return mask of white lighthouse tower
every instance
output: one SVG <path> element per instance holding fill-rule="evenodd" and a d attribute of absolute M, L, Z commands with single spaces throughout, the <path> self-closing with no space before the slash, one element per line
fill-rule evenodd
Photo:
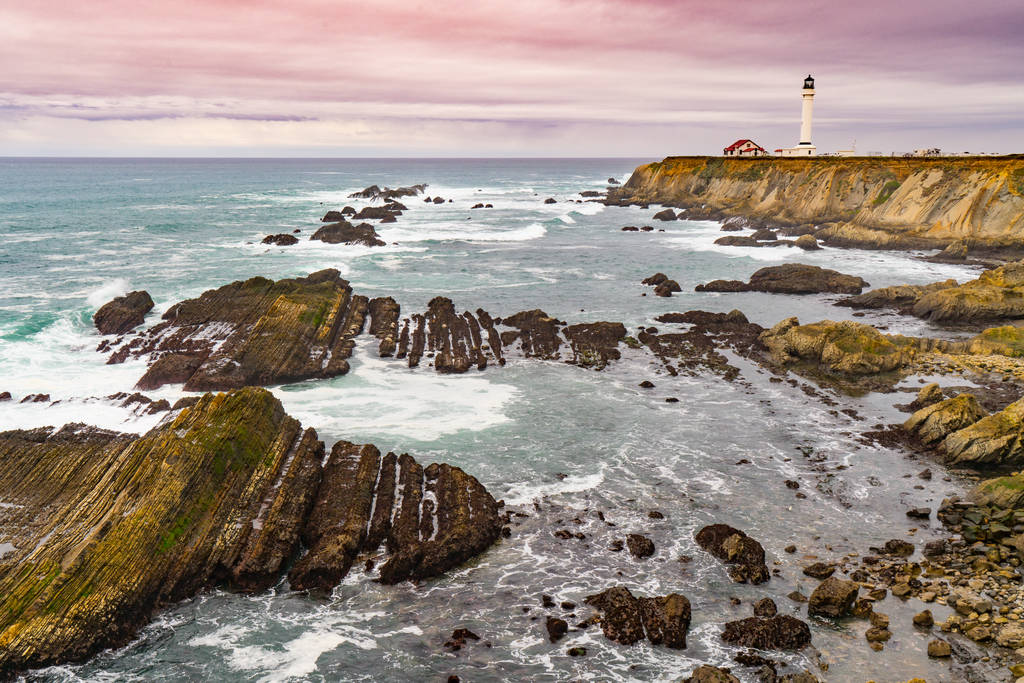
<path fill-rule="evenodd" d="M 781 156 L 816 156 L 816 146 L 811 142 L 813 110 L 813 100 L 815 93 L 813 76 L 809 75 L 804 80 L 802 90 L 802 110 L 800 136 L 798 146 L 777 150 Z"/>

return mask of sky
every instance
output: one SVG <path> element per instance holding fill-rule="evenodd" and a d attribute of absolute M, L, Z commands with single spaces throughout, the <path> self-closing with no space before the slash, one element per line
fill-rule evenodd
<path fill-rule="evenodd" d="M 817 79 L 813 141 L 821 151 L 891 152 L 938 146 L 945 151 L 1024 152 L 1024 1 L 1020 0 L 762 0 L 709 2 L 705 0 L 431 0 L 89 0 L 0 0 L 0 156 L 39 155 L 75 156 L 578 157 L 661 157 L 673 154 L 716 154 L 736 139 L 751 138 L 769 150 L 798 143 L 801 84 L 808 72 Z"/>

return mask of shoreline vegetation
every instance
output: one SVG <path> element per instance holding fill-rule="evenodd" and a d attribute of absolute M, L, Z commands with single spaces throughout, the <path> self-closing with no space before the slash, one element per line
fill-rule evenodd
<path fill-rule="evenodd" d="M 363 297 L 333 268 L 278 281 L 257 277 L 224 285 L 172 306 L 154 326 L 143 325 L 154 299 L 137 291 L 99 307 L 95 320 L 109 364 L 140 357 L 148 363 L 138 391 L 175 383 L 205 394 L 170 405 L 139 393 L 116 398 L 167 415 L 155 429 L 139 437 L 78 425 L 0 433 L 4 504 L 0 512 L 0 676 L 11 677 L 29 668 L 86 659 L 102 648 L 126 644 L 158 609 L 214 585 L 259 592 L 285 578 L 295 590 L 328 591 L 359 563 L 383 584 L 425 580 L 465 564 L 497 542 L 514 542 L 515 519 L 530 514 L 497 502 L 471 474 L 444 463 L 423 466 L 412 458 L 341 440 L 328 452 L 312 427 L 303 428 L 263 386 L 344 375 L 355 352 L 453 376 L 521 362 L 558 362 L 595 372 L 628 359 L 649 362 L 670 375 L 708 375 L 743 382 L 734 354 L 771 373 L 771 382 L 791 384 L 827 404 L 830 392 L 898 394 L 896 383 L 910 376 L 939 376 L 958 383 L 930 382 L 905 406 L 906 422 L 863 430 L 863 439 L 972 473 L 982 480 L 967 500 L 947 499 L 937 509 L 909 508 L 907 516 L 944 523 L 948 537 L 922 547 L 897 538 L 859 554 L 801 565 L 793 547 L 768 550 L 776 565 L 770 572 L 762 543 L 725 523 L 700 528 L 694 539 L 736 582 L 762 586 L 781 568 L 821 580 L 811 595 L 789 594 L 816 619 L 867 619 L 866 647 L 882 651 L 896 626 L 884 612 L 886 600 L 919 601 L 922 609 L 908 628 L 936 630 L 927 654 L 953 660 L 958 675 L 1024 676 L 1024 473 L 1024 263 L 1013 260 L 1024 255 L 1024 156 L 976 159 L 826 158 L 805 159 L 674 157 L 639 167 L 623 186 L 611 181 L 605 197 L 581 196 L 610 205 L 659 205 L 652 220 L 718 220 L 739 246 L 941 249 L 937 259 L 990 266 L 976 280 L 872 289 L 858 277 L 803 264 L 762 268 L 746 282 L 714 280 L 699 291 L 770 293 L 778 297 L 841 292 L 840 306 L 857 309 L 889 308 L 971 334 L 949 339 L 891 335 L 862 322 L 785 319 L 766 329 L 740 312 L 667 311 L 656 318 L 662 329 L 603 320 L 570 325 L 539 309 L 499 315 L 461 310 L 440 292 L 423 311 L 404 315 L 396 296 Z M 597 611 L 572 628 L 600 627 L 607 639 L 626 645 L 642 640 L 682 650 L 692 620 L 690 599 L 677 593 L 646 598 L 614 584 L 585 602 Z M 782 614 L 766 592 L 748 618 L 726 624 L 722 640 L 748 648 L 735 661 L 764 680 L 808 683 L 819 679 L 811 671 L 791 671 L 767 654 L 806 648 L 813 637 L 805 620 Z M 330 211 L 316 237 L 338 248 L 378 241 L 371 223 L 352 227 L 345 217 L 394 223 L 428 186 L 392 189 L 373 186 L 350 198 L 388 201 L 385 207 Z M 617 543 L 639 561 L 655 552 L 651 538 L 633 533 Z M 738 681 L 729 671 L 702 665 L 687 681 Z M 643 281 L 668 299 L 680 286 L 662 272 Z M 571 624 L 550 615 L 543 624 L 552 643 L 562 639 Z M 926 605 L 950 606 L 955 614 L 939 624 Z M 457 628 L 449 645 L 455 649 L 478 636 Z M 0 394 L 1 400 L 49 402 L 49 396 Z M 295 244 L 284 234 L 267 236 L 271 245 Z"/>

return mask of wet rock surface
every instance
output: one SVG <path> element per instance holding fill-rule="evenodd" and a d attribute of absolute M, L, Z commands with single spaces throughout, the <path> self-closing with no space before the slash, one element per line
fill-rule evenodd
<path fill-rule="evenodd" d="M 264 240 L 260 243 L 281 246 L 291 246 L 297 244 L 299 240 L 292 234 L 283 233 L 281 234 L 268 235 L 262 239 Z"/>
<path fill-rule="evenodd" d="M 808 604 L 808 615 L 818 615 L 835 618 L 845 616 L 851 612 L 859 591 L 859 587 L 855 582 L 841 579 L 833 576 L 826 579 L 812 592 Z"/>
<path fill-rule="evenodd" d="M 170 383 L 183 383 L 186 390 L 224 390 L 250 385 L 268 385 L 313 378 L 324 378 L 345 374 L 349 368 L 347 360 L 354 346 L 353 338 L 362 331 L 368 303 L 366 297 L 355 295 L 336 270 L 329 269 L 301 278 L 273 281 L 262 278 L 236 282 L 175 305 L 164 314 L 162 322 L 129 338 L 109 359 L 113 364 L 131 357 L 146 358 L 151 366 L 136 386 L 141 389 L 152 389 Z"/>
<path fill-rule="evenodd" d="M 756 616 L 726 623 L 721 637 L 726 643 L 765 650 L 793 650 L 802 648 L 811 643 L 811 634 L 809 626 L 804 622 L 790 615 L 775 615 L 767 618 Z"/>
<path fill-rule="evenodd" d="M 602 612 L 601 624 L 604 635 L 609 639 L 624 645 L 629 645 L 646 638 L 654 645 L 662 644 L 672 649 L 682 649 L 686 647 L 686 637 L 691 619 L 690 601 L 685 597 L 674 593 L 661 597 L 636 597 L 625 587 L 617 586 L 587 597 L 584 601 Z"/>
<path fill-rule="evenodd" d="M 0 673 L 8 675 L 27 668 L 82 659 L 103 648 L 123 644 L 162 607 L 192 595 L 206 586 L 225 583 L 242 590 L 261 590 L 276 583 L 304 541 L 313 547 L 292 571 L 323 588 L 344 576 L 356 554 L 384 545 L 388 552 L 379 579 L 385 583 L 432 576 L 458 565 L 492 544 L 501 530 L 497 504 L 474 478 L 447 464 L 420 467 L 409 455 L 380 457 L 374 447 L 341 443 L 322 468 L 324 449 L 313 429 L 303 429 L 266 389 L 248 388 L 224 394 L 206 394 L 141 438 L 80 425 L 0 433 L 4 500 L 12 504 L 0 508 L 0 543 L 11 545 L 0 566 Z"/>
<path fill-rule="evenodd" d="M 696 291 L 719 292 L 737 292 L 750 291 L 791 294 L 834 293 L 857 294 L 869 284 L 859 277 L 843 274 L 833 270 L 802 264 L 785 264 L 778 266 L 769 266 L 756 271 L 747 283 L 733 280 L 716 280 L 696 287 Z"/>
<path fill-rule="evenodd" d="M 725 524 L 714 524 L 703 528 L 697 532 L 695 539 L 700 547 L 728 565 L 729 577 L 739 583 L 759 584 L 768 581 L 770 577 L 765 561 L 765 554 L 762 545 L 741 531 Z"/>
<path fill-rule="evenodd" d="M 123 296 L 115 298 L 101 307 L 93 316 L 93 321 L 100 334 L 107 335 L 123 334 L 142 324 L 145 316 L 154 306 L 153 300 L 146 291 L 134 291 Z"/>
<path fill-rule="evenodd" d="M 338 222 L 328 224 L 321 227 L 311 236 L 311 240 L 334 244 L 360 245 L 373 247 L 386 245 L 385 241 L 381 239 L 371 224 L 363 223 L 355 225 L 343 220 Z M 355 218 L 361 218 L 358 214 Z"/>
<path fill-rule="evenodd" d="M 407 454 L 382 456 L 373 445 L 358 445 L 343 441 L 335 444 L 324 466 L 321 490 L 302 532 L 303 543 L 310 549 L 289 572 L 289 581 L 294 589 L 331 589 L 342 580 L 360 554 L 373 554 L 383 546 L 389 555 L 380 568 L 380 581 L 387 584 L 436 576 L 484 550 L 499 538 L 501 527 L 497 503 L 476 479 L 449 464 L 422 466 Z"/>

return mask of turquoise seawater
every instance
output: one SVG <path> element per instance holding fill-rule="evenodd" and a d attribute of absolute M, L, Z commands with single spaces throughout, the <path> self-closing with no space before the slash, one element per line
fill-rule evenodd
<path fill-rule="evenodd" d="M 839 556 L 911 534 L 906 507 L 932 506 L 963 487 L 957 480 L 903 478 L 933 464 L 909 461 L 903 454 L 860 444 L 857 432 L 904 418 L 892 405 L 908 401 L 906 394 L 837 397 L 830 407 L 736 358 L 745 381 L 730 383 L 715 376 L 669 377 L 637 353 L 599 373 L 555 363 L 522 360 L 453 378 L 377 359 L 370 341 L 363 341 L 346 377 L 273 388 L 290 413 L 331 442 L 341 438 L 462 466 L 512 507 L 531 515 L 505 540 L 459 571 L 420 585 L 380 586 L 356 570 L 328 597 L 291 593 L 286 583 L 256 596 L 213 590 L 167 610 L 130 645 L 81 664 L 35 672 L 33 680 L 397 680 L 444 680 L 453 672 L 465 680 L 676 680 L 703 661 L 728 666 L 735 650 L 719 642 L 723 622 L 750 615 L 749 601 L 770 595 L 786 613 L 801 611 L 785 594 L 815 585 L 800 573 L 799 563 Z M 90 315 L 116 294 L 145 288 L 158 304 L 147 323 L 178 301 L 231 281 L 259 275 L 277 279 L 335 267 L 365 296 L 392 295 L 408 315 L 437 295 L 449 296 L 462 311 L 482 307 L 497 316 L 537 307 L 568 322 L 614 319 L 633 329 L 668 311 L 741 309 L 751 320 L 767 326 L 793 314 L 806 321 L 850 316 L 831 296 L 695 293 L 694 285 L 715 278 L 744 279 L 761 266 L 797 260 L 861 276 L 875 286 L 976 276 L 969 267 L 930 264 L 910 253 L 719 247 L 716 222 L 652 222 L 656 210 L 577 203 L 581 191 L 603 189 L 609 176 L 624 182 L 640 160 L 0 160 L 0 391 L 11 391 L 16 402 L 0 404 L 0 430 L 79 421 L 135 433 L 151 428 L 160 416 L 139 417 L 101 397 L 130 390 L 144 369 L 138 361 L 107 367 Z M 547 642 L 543 619 L 549 612 L 575 623 L 589 612 L 541 609 L 540 595 L 576 602 L 615 583 L 645 595 L 683 592 L 695 606 L 689 647 L 681 652 L 643 644 L 626 647 L 604 640 L 598 629 L 575 631 L 555 646 Z M 913 606 L 883 605 L 897 626 L 883 654 L 866 648 L 863 620 L 837 624 L 812 620 L 815 648 L 781 657 L 831 681 L 898 680 L 919 674 L 930 681 L 955 680 L 946 667 L 925 657 L 926 638 L 909 627 Z M 366 204 L 346 197 L 369 184 L 393 186 L 428 183 L 426 194 L 453 200 L 437 206 L 409 197 L 405 215 L 378 230 L 389 246 L 364 248 L 307 241 L 325 210 Z M 760 540 L 782 574 L 760 588 L 731 583 L 720 564 L 695 547 L 693 532 L 712 521 L 733 524 Z M 632 531 L 647 533 L 657 545 L 656 556 L 642 562 L 606 548 Z M 659 270 L 678 280 L 684 291 L 669 300 L 648 295 L 639 281 Z M 888 313 L 865 318 L 899 333 L 936 334 L 927 324 Z M 451 630 L 465 625 L 484 639 L 454 654 L 441 647 Z M 268 248 L 261 237 L 299 229 L 300 244 Z M 560 541 L 551 532 L 569 526 L 586 534 L 585 541 Z M 48 393 L 56 405 L 16 403 L 29 393 Z M 665 232 L 623 233 L 621 226 L 647 224 Z M 177 399 L 181 387 L 165 387 L 150 396 Z M 798 480 L 807 499 L 796 499 L 786 480 Z M 586 657 L 568 658 L 566 649 L 585 645 Z M 911 537 L 924 541 L 936 532 L 925 526 Z M 656 382 L 653 392 L 636 388 L 644 378 Z M 801 549 L 795 557 L 781 552 L 791 542 Z M 732 665 L 744 681 L 753 673 Z M 495 208 L 470 210 L 479 201 Z"/>

